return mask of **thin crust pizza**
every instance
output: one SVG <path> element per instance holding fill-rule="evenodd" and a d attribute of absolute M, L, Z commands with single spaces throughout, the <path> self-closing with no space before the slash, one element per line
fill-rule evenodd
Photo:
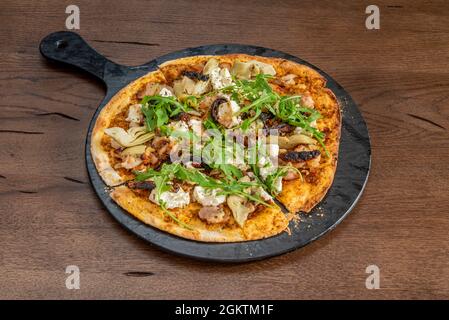
<path fill-rule="evenodd" d="M 336 168 L 340 133 L 340 109 L 336 97 L 326 86 L 325 79 L 313 69 L 287 60 L 238 54 L 219 56 L 194 56 L 165 62 L 156 70 L 134 81 L 117 93 L 101 111 L 92 132 L 91 149 L 96 168 L 104 181 L 111 189 L 110 195 L 115 202 L 132 215 L 147 224 L 173 234 L 196 241 L 217 242 L 249 241 L 269 237 L 288 230 L 289 221 L 300 211 L 309 212 L 324 196 L 332 183 Z M 286 206 L 290 213 L 284 213 L 274 199 Z"/>

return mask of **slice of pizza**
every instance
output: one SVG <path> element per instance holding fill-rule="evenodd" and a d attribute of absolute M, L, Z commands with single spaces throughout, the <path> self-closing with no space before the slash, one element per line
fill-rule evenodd
<path fill-rule="evenodd" d="M 138 219 L 157 228 L 185 238 L 210 242 L 226 242 L 254 240 L 272 236 L 288 229 L 288 224 L 298 211 L 308 211 L 318 203 L 326 193 L 332 182 L 336 167 L 340 129 L 340 110 L 335 96 L 325 85 L 323 77 L 311 68 L 281 59 L 234 54 L 221 56 L 194 56 L 167 62 L 154 71 L 138 79 L 120 91 L 101 111 L 92 134 L 91 152 L 98 171 L 106 184 L 112 187 L 111 197 L 123 208 Z M 285 215 L 273 199 L 278 198 L 291 212 Z"/>

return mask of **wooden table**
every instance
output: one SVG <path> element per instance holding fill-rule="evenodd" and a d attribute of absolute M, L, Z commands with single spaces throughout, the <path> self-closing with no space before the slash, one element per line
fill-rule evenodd
<path fill-rule="evenodd" d="M 84 143 L 88 124 L 104 93 L 103 86 L 84 73 L 67 67 L 48 63 L 38 52 L 39 40 L 51 32 L 65 29 L 66 3 L 58 1 L 5 1 L 0 3 L 0 164 L 0 298 L 121 298 L 306 299 L 362 298 L 373 299 L 396 298 L 449 298 L 449 4 L 446 0 L 421 3 L 398 0 L 374 1 L 380 8 L 381 30 L 366 30 L 365 23 L 367 2 L 341 1 L 283 1 L 275 8 L 270 1 L 227 1 L 214 4 L 210 1 L 152 1 L 146 3 L 134 0 L 106 2 L 76 1 L 81 13 L 81 29 L 77 31 L 97 50 L 118 63 L 136 65 L 173 50 L 205 44 L 230 42 L 252 44 L 278 49 L 300 57 L 328 72 L 348 90 L 360 107 L 369 127 L 373 151 L 372 171 L 365 193 L 354 211 L 332 232 L 313 244 L 289 254 L 259 262 L 237 265 L 224 265 L 194 261 L 162 252 L 124 230 L 104 209 L 89 184 L 84 161 Z M 69 290 L 65 288 L 66 265 L 77 265 L 81 271 L 81 290 Z M 365 288 L 366 267 L 372 264 L 379 266 L 381 275 L 380 290 L 369 290 Z"/>

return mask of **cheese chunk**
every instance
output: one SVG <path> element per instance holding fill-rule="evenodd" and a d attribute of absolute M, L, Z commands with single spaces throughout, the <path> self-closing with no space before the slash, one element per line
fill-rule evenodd
<path fill-rule="evenodd" d="M 164 203 L 167 209 L 180 208 L 187 206 L 190 202 L 190 196 L 189 192 L 185 192 L 182 188 L 179 188 L 177 192 L 170 192 L 168 191 L 161 193 L 160 197 L 160 201 Z M 157 200 L 156 198 L 155 189 L 154 188 L 149 197 L 150 201 L 151 201 L 159 205 L 160 204 Z"/>
<path fill-rule="evenodd" d="M 208 73 L 211 85 L 212 85 L 213 89 L 218 90 L 223 88 L 232 84 L 232 77 L 228 69 L 226 68 L 221 68 L 217 66 L 208 71 Z"/>
<path fill-rule="evenodd" d="M 217 206 L 225 202 L 226 200 L 226 196 L 224 195 L 216 195 L 222 190 L 218 189 L 206 189 L 200 186 L 195 186 L 193 193 L 195 200 L 204 206 Z"/>

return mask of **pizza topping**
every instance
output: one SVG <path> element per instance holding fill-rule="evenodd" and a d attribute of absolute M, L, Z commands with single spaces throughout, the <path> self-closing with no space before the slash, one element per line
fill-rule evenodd
<path fill-rule="evenodd" d="M 276 167 L 268 157 L 262 156 L 261 156 L 258 161 L 259 171 L 260 176 L 265 180 L 266 178 L 276 170 Z"/>
<path fill-rule="evenodd" d="M 279 167 L 273 163 L 273 157 L 277 158 L 279 151 L 279 146 L 274 144 L 267 145 L 272 147 L 269 154 L 272 156 L 263 155 L 259 156 L 258 161 L 257 175 L 264 181 L 265 186 L 272 195 L 279 194 L 282 190 L 282 176 L 284 175 L 279 174 Z"/>
<path fill-rule="evenodd" d="M 159 95 L 163 97 L 172 97 L 174 96 L 172 91 L 166 87 L 164 87 L 159 91 Z"/>
<path fill-rule="evenodd" d="M 301 172 L 292 165 L 287 165 L 285 166 L 280 166 L 275 169 L 265 180 L 265 184 L 269 192 L 274 196 L 282 191 L 282 179 L 288 180 L 292 180 L 300 177 L 302 178 Z"/>
<path fill-rule="evenodd" d="M 202 168 L 202 163 L 198 162 L 188 161 L 184 163 L 184 166 L 188 169 L 193 169 Z"/>
<path fill-rule="evenodd" d="M 222 104 L 227 103 L 228 100 L 225 98 L 221 96 L 219 97 L 217 97 L 212 103 L 210 107 L 211 113 L 212 118 L 217 122 L 219 122 L 218 115 L 219 106 Z"/>
<path fill-rule="evenodd" d="M 149 197 L 150 201 L 151 201 L 159 205 L 161 204 L 161 202 L 165 204 L 165 208 L 167 209 L 180 208 L 184 207 L 190 203 L 190 196 L 189 192 L 184 191 L 181 187 L 175 192 L 171 192 L 167 191 L 163 192 L 157 197 L 156 189 L 153 189 Z"/>
<path fill-rule="evenodd" d="M 141 104 L 134 104 L 130 106 L 128 110 L 128 115 L 126 119 L 125 120 L 129 122 L 130 122 L 130 127 L 139 126 L 140 126 L 143 120 L 143 115 L 141 109 Z"/>
<path fill-rule="evenodd" d="M 235 115 L 240 111 L 240 107 L 235 101 L 227 99 L 223 97 L 218 97 L 213 103 L 211 107 L 211 115 L 214 119 L 217 122 L 226 128 L 230 128 L 236 126 L 241 122 L 241 118 Z"/>
<path fill-rule="evenodd" d="M 273 197 L 266 191 L 261 187 L 259 187 L 255 190 L 255 194 L 256 193 L 260 194 L 261 198 L 266 201 L 272 201 L 273 199 Z"/>
<path fill-rule="evenodd" d="M 295 147 L 300 144 L 312 144 L 312 145 L 316 144 L 316 141 L 312 138 L 306 135 L 302 134 L 293 134 L 295 135 L 287 136 L 279 136 L 278 139 L 278 144 L 280 148 L 287 149 L 291 149 Z"/>
<path fill-rule="evenodd" d="M 255 211 L 258 205 L 272 206 L 274 196 L 282 192 L 282 181 L 302 178 L 299 168 L 308 175 L 307 169 L 318 166 L 320 162 L 320 150 L 311 150 L 320 144 L 326 152 L 323 133 L 316 128 L 316 123 L 321 115 L 315 108 L 314 100 L 309 92 L 293 96 L 283 95 L 287 90 L 274 90 L 283 84 L 294 85 L 298 76 L 289 74 L 275 81 L 276 71 L 272 65 L 253 60 L 245 62 L 236 61 L 232 64 L 220 64 L 214 57 L 206 62 L 202 72 L 184 71 L 173 83 L 173 88 L 165 84 L 150 84 L 146 85 L 141 103 L 129 106 L 127 119 L 130 129 L 108 128 L 105 132 L 117 146 L 116 158 L 123 161 L 118 165 L 129 170 L 139 168 L 134 181 L 128 183 L 128 187 L 135 190 L 151 190 L 149 199 L 160 206 L 165 214 L 181 225 L 190 228 L 184 222 L 179 220 L 176 213 L 168 210 L 186 206 L 193 200 L 202 205 L 198 217 L 209 223 L 220 223 L 230 218 L 230 212 L 239 226 L 243 227 L 250 214 Z M 260 136 L 271 135 L 270 129 L 275 129 L 277 141 L 269 140 L 262 143 L 268 150 L 268 154 L 257 155 L 255 164 L 248 164 L 248 151 L 253 147 L 259 148 L 260 144 L 254 141 Z M 217 142 L 221 145 L 213 153 L 224 155 L 223 162 L 204 156 L 203 150 Z M 188 138 L 187 149 L 201 151 L 201 161 L 184 153 L 184 138 Z M 206 129 L 215 129 L 223 135 L 219 138 L 204 131 Z M 230 137 L 238 141 L 230 146 L 224 144 Z M 179 155 L 179 159 L 169 159 L 169 152 Z M 283 166 L 277 166 L 278 158 L 281 164 L 288 164 Z"/>
<path fill-rule="evenodd" d="M 194 118 L 193 118 L 188 121 L 188 124 L 191 129 L 192 129 L 193 133 L 197 135 L 197 136 L 201 136 L 202 134 L 202 121 Z"/>
<path fill-rule="evenodd" d="M 264 201 L 268 201 L 268 202 L 272 201 L 273 197 L 261 186 L 256 186 L 249 188 L 247 191 L 254 195 L 260 196 Z M 254 173 L 249 171 L 246 176 L 241 179 L 240 180 L 240 181 L 244 181 L 251 182 L 257 181 L 257 177 Z"/>
<path fill-rule="evenodd" d="M 121 167 L 127 169 L 132 169 L 142 163 L 142 160 L 139 158 L 132 155 L 126 154 L 128 155 L 125 155 L 123 160 L 121 163 Z"/>
<path fill-rule="evenodd" d="M 239 225 L 241 227 L 243 227 L 248 217 L 248 215 L 256 210 L 256 207 L 250 202 L 246 199 L 240 196 L 235 195 L 231 195 L 227 197 L 227 204 L 231 211 L 235 220 Z"/>
<path fill-rule="evenodd" d="M 301 176 L 296 171 L 292 170 L 288 170 L 286 174 L 283 178 L 283 180 L 284 180 L 288 181 L 297 179 Z"/>
<path fill-rule="evenodd" d="M 272 124 L 271 127 L 268 127 L 269 130 L 277 130 L 277 133 L 282 136 L 293 132 L 295 129 L 295 127 L 289 124 L 281 122 L 281 123 L 276 124 Z"/>
<path fill-rule="evenodd" d="M 198 96 L 203 94 L 207 92 L 209 87 L 208 81 L 195 81 L 190 78 L 184 75 L 181 80 L 176 80 L 173 85 L 173 89 L 176 97 L 181 98 L 187 95 L 191 95 Z"/>
<path fill-rule="evenodd" d="M 311 95 L 309 94 L 303 94 L 301 97 L 301 99 L 302 105 L 308 108 L 314 108 L 314 101 Z"/>
<path fill-rule="evenodd" d="M 145 149 L 145 153 L 142 156 L 143 162 L 144 164 L 154 168 L 157 164 L 158 165 L 161 160 L 160 160 L 158 155 L 152 147 L 148 147 Z"/>
<path fill-rule="evenodd" d="M 145 127 L 133 127 L 126 131 L 122 128 L 118 127 L 113 127 L 105 129 L 105 134 L 109 136 L 115 140 L 119 144 L 123 147 L 130 147 L 142 144 L 150 140 L 154 137 L 154 132 L 147 132 Z"/>
<path fill-rule="evenodd" d="M 214 90 L 219 90 L 227 86 L 231 85 L 232 81 L 232 77 L 227 68 L 222 68 L 222 69 L 217 67 L 211 71 L 209 75 L 211 83 L 212 86 Z"/>
<path fill-rule="evenodd" d="M 113 149 L 120 150 L 124 148 L 117 142 L 113 139 L 112 138 L 110 144 Z"/>
<path fill-rule="evenodd" d="M 219 68 L 219 63 L 217 59 L 213 58 L 210 58 L 206 63 L 203 69 L 203 74 L 207 74 L 206 75 L 211 73 L 211 71 L 217 68 Z"/>
<path fill-rule="evenodd" d="M 137 93 L 137 98 L 141 99 L 145 96 L 152 96 L 159 92 L 161 85 L 157 83 L 149 83 L 146 85 Z"/>
<path fill-rule="evenodd" d="M 151 190 L 155 189 L 156 186 L 155 186 L 154 182 L 150 181 L 129 181 L 128 180 L 127 185 L 130 189 L 148 190 L 152 191 Z"/>
<path fill-rule="evenodd" d="M 169 155 L 172 149 L 172 148 L 176 147 L 176 143 L 174 141 L 170 136 L 170 138 L 163 136 L 159 136 L 154 138 L 151 144 L 151 149 L 146 148 L 151 154 L 150 158 L 152 163 L 155 160 L 153 159 L 158 160 L 153 164 L 158 164 L 165 161 L 169 159 Z"/>
<path fill-rule="evenodd" d="M 208 222 L 212 224 L 221 223 L 225 221 L 227 217 L 226 218 L 226 213 L 222 207 L 214 206 L 205 206 L 200 209 L 200 210 L 198 214 L 199 218 Z"/>
<path fill-rule="evenodd" d="M 139 91 L 137 95 L 137 98 L 141 99 L 145 97 L 146 96 L 151 96 L 158 95 L 167 97 L 169 96 L 173 96 L 173 89 L 169 86 L 157 83 L 149 83 Z"/>
<path fill-rule="evenodd" d="M 247 80 L 252 78 L 259 74 L 274 75 L 276 74 L 276 72 L 272 65 L 265 63 L 259 61 L 253 60 L 246 62 L 242 62 L 238 60 L 234 62 L 234 64 L 231 70 L 232 75 L 239 79 L 243 79 Z"/>
<path fill-rule="evenodd" d="M 206 204 L 221 202 L 223 196 L 228 198 L 233 195 L 244 199 L 246 208 L 255 209 L 254 203 L 271 206 L 262 199 L 258 193 L 247 192 L 254 187 L 261 187 L 260 183 L 256 181 L 241 181 L 236 175 L 240 177 L 242 176 L 240 171 L 231 165 L 220 165 L 218 170 L 224 174 L 224 177 L 220 179 L 214 178 L 203 173 L 200 169 L 194 168 L 187 168 L 178 163 L 174 163 L 170 164 L 164 163 L 158 171 L 151 169 L 137 175 L 136 181 L 144 181 L 150 179 L 155 183 L 156 187 L 150 196 L 151 201 L 159 203 L 164 211 L 167 215 L 174 216 L 167 209 L 173 208 L 173 204 L 169 204 L 169 202 L 177 199 L 175 196 L 170 194 L 171 187 L 169 183 L 173 178 L 177 181 L 186 182 L 195 185 L 195 189 L 199 186 L 205 190 L 204 195 L 201 189 L 197 189 L 193 197 L 197 200 L 199 198 Z M 207 198 L 209 191 L 212 196 L 215 192 L 208 190 L 218 189 L 215 193 L 215 199 Z M 254 211 L 250 209 L 248 213 Z M 163 195 L 166 191 L 168 194 Z"/>
<path fill-rule="evenodd" d="M 132 146 L 134 147 L 129 147 L 123 150 L 121 153 L 122 156 L 127 155 L 141 155 L 145 153 L 146 147 L 143 143 L 142 145 Z"/>
<path fill-rule="evenodd" d="M 163 128 L 170 120 L 179 114 L 183 112 L 189 112 L 190 108 L 184 104 L 176 100 L 175 97 L 147 96 L 146 96 L 141 100 L 142 107 L 142 111 L 145 117 L 145 123 L 147 131 L 151 132 L 159 128 Z"/>
<path fill-rule="evenodd" d="M 290 151 L 283 154 L 281 154 L 281 159 L 286 161 L 295 162 L 306 161 L 317 157 L 321 154 L 319 150 L 312 150 L 310 151 Z"/>
<path fill-rule="evenodd" d="M 207 81 L 209 78 L 209 76 L 195 71 L 185 71 L 181 74 L 193 80 Z"/>
<path fill-rule="evenodd" d="M 176 121 L 175 122 L 171 122 L 168 126 L 172 131 L 172 135 L 176 136 L 176 134 L 181 135 L 184 133 L 185 133 L 189 132 L 189 128 L 185 121 Z"/>
<path fill-rule="evenodd" d="M 202 205 L 205 206 L 217 206 L 220 204 L 224 203 L 226 199 L 226 196 L 222 194 L 218 194 L 223 190 L 217 189 L 206 189 L 203 187 L 199 186 L 195 186 L 193 191 L 193 195 L 194 199 Z"/>
<path fill-rule="evenodd" d="M 295 80 L 297 77 L 297 75 L 293 74 L 288 74 L 284 76 L 280 79 L 287 85 L 293 85 L 295 84 Z"/>
<path fill-rule="evenodd" d="M 219 90 L 224 88 L 232 84 L 232 77 L 228 69 L 224 67 L 221 69 L 217 60 L 211 57 L 206 64 L 203 69 L 203 74 L 209 77 L 211 85 L 214 90 Z"/>

